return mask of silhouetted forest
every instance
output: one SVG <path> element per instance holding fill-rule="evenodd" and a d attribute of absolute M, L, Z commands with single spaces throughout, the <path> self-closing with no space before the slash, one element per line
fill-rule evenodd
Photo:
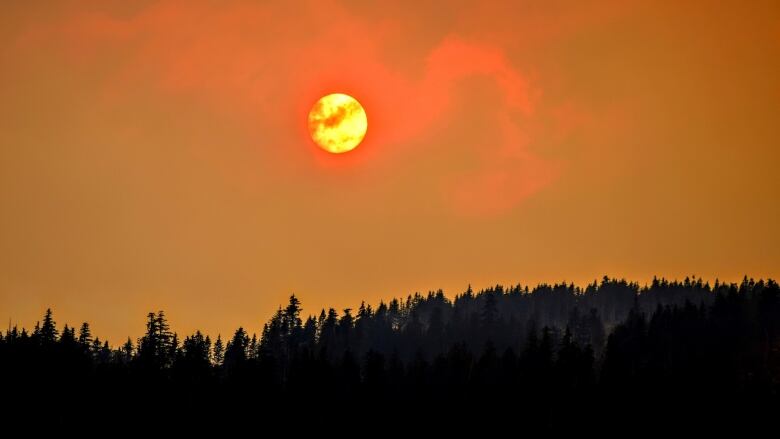
<path fill-rule="evenodd" d="M 502 426 L 556 430 L 596 429 L 600 426 L 655 427 L 682 423 L 709 428 L 770 423 L 777 419 L 780 366 L 780 292 L 777 282 L 746 279 L 739 284 L 705 283 L 698 278 L 672 282 L 657 279 L 647 286 L 606 277 L 583 288 L 569 284 L 493 287 L 475 293 L 470 287 L 450 300 L 441 290 L 352 309 L 328 309 L 304 318 L 301 301 L 293 295 L 254 335 L 240 327 L 231 335 L 211 337 L 200 332 L 181 336 L 172 330 L 163 311 L 147 314 L 145 336 L 113 347 L 91 332 L 89 324 L 58 326 L 50 309 L 32 330 L 12 327 L 0 335 L 0 372 L 3 378 L 1 415 L 10 423 L 126 431 L 151 425 L 184 430 L 232 428 L 264 430 L 265 426 L 318 429 L 324 432 L 366 427 L 368 432 L 424 424 L 434 428 Z"/>

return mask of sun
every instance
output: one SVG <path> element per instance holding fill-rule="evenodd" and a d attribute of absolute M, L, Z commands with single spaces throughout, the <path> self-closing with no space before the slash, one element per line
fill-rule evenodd
<path fill-rule="evenodd" d="M 366 113 L 361 104 L 354 97 L 341 93 L 334 93 L 322 97 L 314 104 L 308 116 L 309 131 L 314 142 L 325 151 L 336 154 L 344 153 L 355 149 L 364 139 L 367 129 L 367 118 Z"/>

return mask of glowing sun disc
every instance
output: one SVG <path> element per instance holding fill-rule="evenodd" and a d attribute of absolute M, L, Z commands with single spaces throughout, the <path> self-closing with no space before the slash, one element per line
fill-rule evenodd
<path fill-rule="evenodd" d="M 364 138 L 367 130 L 367 116 L 361 104 L 354 98 L 348 95 L 340 93 L 335 93 L 324 96 L 317 101 L 309 112 L 308 121 L 310 134 L 314 142 L 324 150 L 335 154 L 344 153 L 352 150 L 358 146 Z"/>

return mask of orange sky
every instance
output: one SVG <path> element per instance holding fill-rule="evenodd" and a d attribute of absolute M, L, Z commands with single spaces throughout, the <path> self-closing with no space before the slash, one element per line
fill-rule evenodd
<path fill-rule="evenodd" d="M 199 329 L 224 335 L 242 325 L 254 333 L 291 292 L 301 297 L 306 314 L 327 305 L 341 308 L 442 287 L 451 297 L 471 283 L 478 288 L 497 283 L 587 282 L 604 274 L 646 281 L 656 274 L 674 278 L 694 274 L 705 278 L 780 277 L 780 4 L 776 1 L 690 2 L 364 2 L 176 2 L 3 2 L 0 12 L 0 317 L 30 327 L 49 305 L 60 323 L 92 322 L 93 332 L 116 342 L 142 332 L 146 312 L 164 308 L 180 334 Z M 321 95 L 345 92 L 359 99 L 368 113 L 369 131 L 361 147 L 344 155 L 330 155 L 314 146 L 305 127 L 309 108 Z"/>

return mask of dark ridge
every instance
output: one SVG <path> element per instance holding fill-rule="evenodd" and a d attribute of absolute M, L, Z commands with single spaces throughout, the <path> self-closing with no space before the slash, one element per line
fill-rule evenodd
<path fill-rule="evenodd" d="M 583 288 L 568 284 L 504 287 L 499 285 L 474 293 L 471 288 L 449 300 L 441 290 L 373 306 L 361 304 L 357 311 L 328 309 L 303 320 L 301 302 L 295 296 L 264 325 L 261 335 L 249 335 L 242 327 L 225 339 L 196 332 L 182 338 L 171 329 L 163 311 L 148 314 L 145 336 L 113 348 L 91 333 L 89 325 L 57 327 L 50 309 L 32 331 L 14 327 L 0 334 L 0 375 L 3 379 L 0 417 L 6 424 L 73 429 L 106 429 L 124 426 L 122 431 L 141 431 L 150 426 L 186 431 L 255 429 L 264 433 L 293 421 L 295 430 L 327 431 L 337 428 L 430 428 L 438 432 L 463 428 L 565 431 L 605 431 L 616 428 L 667 428 L 684 424 L 698 429 L 749 428 L 771 423 L 777 417 L 780 368 L 780 290 L 776 281 L 745 279 L 739 284 L 705 283 L 700 279 L 656 280 L 647 286 L 606 277 Z"/>

